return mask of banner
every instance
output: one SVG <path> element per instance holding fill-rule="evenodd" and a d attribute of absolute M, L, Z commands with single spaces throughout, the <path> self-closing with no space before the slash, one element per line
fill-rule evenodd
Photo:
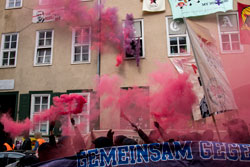
<path fill-rule="evenodd" d="M 186 19 L 186 22 L 189 35 L 197 65 L 199 69 L 206 95 L 206 100 L 211 109 L 210 114 L 215 112 L 219 112 L 231 110 L 236 110 L 237 108 L 230 85 L 223 68 L 220 59 L 218 52 L 215 46 L 213 45 L 214 41 L 209 32 L 209 30 L 195 23 L 188 19 Z"/>
<path fill-rule="evenodd" d="M 244 4 L 238 3 L 238 9 L 239 23 L 240 31 L 241 43 L 244 44 L 250 44 L 250 5 L 246 5 Z"/>
<path fill-rule="evenodd" d="M 206 15 L 214 13 L 221 11 L 224 12 L 229 10 L 233 10 L 233 0 L 169 0 L 172 11 L 172 14 L 174 19 L 187 17 L 196 16 Z"/>
<path fill-rule="evenodd" d="M 33 10 L 32 22 L 35 23 L 40 23 L 47 22 L 56 21 L 61 19 L 59 13 L 57 12 L 63 12 L 63 9 L 59 11 L 56 11 L 56 12 L 52 10 L 48 9 L 36 9 L 38 10 Z"/>
<path fill-rule="evenodd" d="M 154 12 L 164 11 L 165 9 L 165 0 L 143 0 L 143 11 Z"/>
<path fill-rule="evenodd" d="M 191 56 L 181 57 L 171 57 L 170 59 L 171 63 L 175 66 L 176 70 L 181 74 L 185 72 L 185 73 L 189 74 L 189 82 L 191 82 L 193 86 L 193 90 L 195 93 L 199 102 L 203 98 L 204 94 L 203 88 L 201 86 L 198 79 L 199 75 L 197 69 L 194 67 L 196 67 L 196 63 L 194 58 L 191 54 Z M 197 105 L 193 105 L 192 111 L 193 119 L 195 120 L 199 120 L 202 118 L 200 108 L 198 103 Z"/>
<path fill-rule="evenodd" d="M 76 156 L 69 157 L 38 164 L 31 166 L 34 167 L 109 167 L 113 166 L 122 167 L 129 167 L 127 166 L 136 167 L 178 167 L 212 167 L 228 167 L 226 166 L 235 167 L 243 167 L 250 166 L 250 144 L 242 144 L 228 143 L 205 141 L 194 142 L 190 141 L 185 141 L 181 142 L 177 141 L 170 143 L 170 142 L 135 145 L 131 145 L 115 147 L 94 149 L 81 152 Z"/>

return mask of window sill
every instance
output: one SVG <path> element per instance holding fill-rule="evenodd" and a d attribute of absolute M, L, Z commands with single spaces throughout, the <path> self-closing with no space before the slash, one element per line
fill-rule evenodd
<path fill-rule="evenodd" d="M 22 6 L 20 7 L 13 7 L 5 8 L 5 10 L 20 9 L 22 8 Z"/>
<path fill-rule="evenodd" d="M 189 54 L 179 54 L 173 55 L 169 55 L 167 56 L 171 58 L 174 57 L 186 57 L 191 56 L 190 52 Z"/>
<path fill-rule="evenodd" d="M 52 64 L 34 64 L 35 67 L 46 66 L 52 66 Z"/>
<path fill-rule="evenodd" d="M 0 69 L 12 68 L 16 68 L 16 66 L 0 66 Z"/>
<path fill-rule="evenodd" d="M 89 61 L 87 62 L 71 62 L 71 65 L 84 64 L 91 64 L 91 62 Z"/>
<path fill-rule="evenodd" d="M 221 51 L 221 54 L 230 54 L 243 53 L 245 51 L 242 49 L 240 50 L 235 51 L 237 50 L 234 51 Z"/>
<path fill-rule="evenodd" d="M 137 58 L 133 57 L 125 57 L 124 60 L 135 60 Z M 145 55 L 144 57 L 140 57 L 140 59 L 145 59 Z"/>

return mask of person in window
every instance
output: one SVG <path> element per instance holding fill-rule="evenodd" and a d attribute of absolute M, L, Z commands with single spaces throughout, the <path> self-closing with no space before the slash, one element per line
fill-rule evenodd
<path fill-rule="evenodd" d="M 37 151 L 38 147 L 42 144 L 46 142 L 42 137 L 41 133 L 40 132 L 36 132 L 38 133 L 34 133 L 36 134 L 34 135 L 36 139 L 35 146 L 33 150 L 33 151 Z"/>

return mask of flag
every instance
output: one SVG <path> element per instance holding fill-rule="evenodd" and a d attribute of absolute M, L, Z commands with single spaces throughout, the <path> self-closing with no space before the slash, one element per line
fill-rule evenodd
<path fill-rule="evenodd" d="M 198 77 L 199 77 L 198 73 L 196 71 L 196 65 L 195 60 L 193 56 L 188 56 L 186 57 L 174 57 L 170 58 L 171 62 L 179 73 L 184 73 L 184 72 L 189 74 L 189 82 L 191 82 L 193 86 L 193 90 L 195 93 L 198 99 L 198 101 L 201 101 L 204 95 L 204 92 L 202 88 L 199 83 Z M 193 119 L 196 120 L 198 120 L 202 118 L 200 110 L 199 104 L 195 105 L 193 105 L 192 110 Z"/>
<path fill-rule="evenodd" d="M 117 146 L 102 148 L 98 148 L 87 150 L 82 151 L 76 155 L 48 161 L 41 162 L 37 164 L 33 164 L 32 167 L 101 167 L 143 167 L 141 166 L 148 167 L 184 167 L 188 166 L 197 167 L 219 167 L 245 167 L 250 165 L 249 154 L 249 144 L 225 143 L 218 142 L 212 141 L 189 141 L 180 141 L 157 143 L 145 144 L 131 145 Z M 64 148 L 67 149 L 72 149 L 70 148 Z"/>
<path fill-rule="evenodd" d="M 213 39 L 208 29 L 205 28 L 197 24 L 190 20 L 186 19 L 186 22 L 189 35 L 193 50 L 194 55 L 196 59 L 197 66 L 200 72 L 201 77 L 203 82 L 202 84 L 204 87 L 207 102 L 211 109 L 210 114 L 217 112 L 227 111 L 232 110 L 236 110 L 237 108 L 230 85 L 223 68 L 220 59 L 218 52 L 214 44 Z"/>
<path fill-rule="evenodd" d="M 206 15 L 218 12 L 220 11 L 225 12 L 229 10 L 233 10 L 233 0 L 169 0 L 172 12 L 172 13 L 174 19 L 179 18 L 189 17 L 193 16 L 197 16 Z"/>
<path fill-rule="evenodd" d="M 238 3 L 238 9 L 239 23 L 240 31 L 241 43 L 244 44 L 250 44 L 250 5 L 246 5 L 244 4 Z"/>
<path fill-rule="evenodd" d="M 152 12 L 166 11 L 165 10 L 165 0 L 143 0 L 143 11 Z"/>

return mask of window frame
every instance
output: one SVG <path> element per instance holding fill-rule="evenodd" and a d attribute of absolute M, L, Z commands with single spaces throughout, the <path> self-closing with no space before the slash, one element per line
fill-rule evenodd
<path fill-rule="evenodd" d="M 15 9 L 22 8 L 23 0 L 20 0 L 20 6 L 9 7 L 9 4 L 10 0 L 6 0 L 5 3 L 6 1 L 5 9 Z M 16 2 L 16 0 L 14 0 L 14 5 Z"/>
<path fill-rule="evenodd" d="M 18 54 L 18 47 L 19 33 L 15 32 L 14 33 L 10 33 L 2 34 L 2 38 L 1 42 L 2 42 L 1 46 L 0 59 L 0 68 L 11 68 L 16 67 L 17 60 Z M 16 46 L 16 48 L 14 49 L 4 49 L 5 37 L 8 35 L 17 35 Z M 5 51 L 9 52 L 8 53 L 12 51 L 15 51 L 16 55 L 15 53 L 15 60 L 14 65 L 9 65 L 9 62 L 8 65 L 4 65 L 2 64 L 3 62 L 3 52 Z M 8 63 L 10 58 L 8 55 Z"/>
<path fill-rule="evenodd" d="M 87 64 L 91 63 L 91 27 L 89 26 L 85 26 L 87 27 L 76 27 L 72 29 L 72 40 L 71 55 L 71 64 Z M 78 46 L 85 46 L 88 45 L 89 49 L 88 53 L 89 57 L 89 60 L 87 61 L 76 61 L 76 62 L 74 61 L 75 47 Z M 87 28 L 89 29 L 89 42 L 87 43 L 79 44 L 75 44 L 75 38 L 76 30 L 79 29 L 84 29 Z M 81 58 L 82 60 L 82 55 Z"/>
<path fill-rule="evenodd" d="M 87 96 L 87 100 L 86 98 L 87 102 L 84 104 L 87 105 L 87 113 L 85 113 L 89 116 L 90 115 L 90 96 L 91 92 L 80 92 L 82 93 L 78 92 L 80 93 L 69 93 L 72 94 L 70 95 L 75 94 L 83 96 Z M 87 122 L 85 126 L 86 126 L 86 134 L 90 132 L 90 121 L 89 117 L 86 119 L 87 121 Z M 85 115 L 83 112 L 79 114 L 77 114 L 78 118 L 79 122 L 80 121 L 80 117 L 80 116 Z M 75 122 L 76 125 L 82 123 L 80 122 L 79 123 L 77 122 Z M 81 134 L 85 134 L 83 133 L 81 132 Z M 76 116 L 75 114 L 74 116 Z"/>
<path fill-rule="evenodd" d="M 139 39 L 142 40 L 142 44 L 141 45 L 143 54 L 142 52 L 142 56 L 140 56 L 140 60 L 141 59 L 145 58 L 145 48 L 144 33 L 144 19 L 143 18 L 140 18 L 132 20 L 135 22 L 141 22 L 141 31 L 142 37 Z M 126 50 L 125 53 L 124 59 L 127 60 L 136 59 L 136 57 L 126 57 Z M 137 41 L 137 38 L 136 39 Z"/>
<path fill-rule="evenodd" d="M 223 54 L 240 53 L 241 53 L 245 50 L 243 50 L 243 45 L 241 44 L 240 37 L 240 30 L 236 31 L 221 32 L 220 28 L 219 17 L 219 16 L 223 15 L 227 16 L 225 15 L 236 15 L 237 21 L 237 25 L 239 29 L 240 27 L 239 25 L 238 12 L 226 12 L 224 13 L 217 13 L 216 16 L 218 31 L 220 46 L 220 52 Z M 238 50 L 232 50 L 232 45 L 231 34 L 238 34 L 240 49 Z M 227 51 L 223 50 L 222 36 L 223 34 L 228 34 L 229 36 L 230 48 L 231 49 Z"/>
<path fill-rule="evenodd" d="M 167 43 L 168 57 L 179 57 L 190 56 L 191 54 L 191 49 L 189 36 L 187 31 L 187 29 L 185 34 L 173 35 L 169 35 L 169 30 L 168 25 L 169 27 L 169 23 L 168 19 L 170 18 L 174 19 L 173 18 L 172 16 L 167 16 L 165 17 L 166 21 L 166 31 Z M 171 54 L 170 39 L 170 37 L 178 37 L 176 38 L 182 37 L 186 37 L 187 53 L 181 53 L 175 54 Z M 180 52 L 179 47 L 180 49 L 179 41 L 178 39 L 177 42 L 178 52 Z"/>
<path fill-rule="evenodd" d="M 33 118 L 35 114 L 34 115 L 35 111 L 35 97 L 40 97 L 40 98 L 45 96 L 48 97 L 48 108 L 46 109 L 50 109 L 50 105 L 51 101 L 50 102 L 51 95 L 49 94 L 31 94 L 30 115 L 30 119 L 33 120 Z M 43 124 L 46 122 L 47 126 L 46 133 L 42 133 L 41 131 L 42 135 L 49 135 L 49 121 L 45 121 L 44 121 Z M 31 129 L 33 130 L 30 130 L 30 134 L 34 135 L 35 133 L 34 134 L 35 130 L 34 132 L 35 129 Z M 41 123 L 39 123 L 39 131 L 40 133 L 40 129 Z M 40 111 L 39 112 L 40 114 Z"/>
<path fill-rule="evenodd" d="M 36 44 L 34 56 L 34 66 L 47 66 L 52 65 L 53 56 L 53 52 L 54 38 L 54 30 L 52 29 L 47 29 L 45 30 L 37 30 L 36 33 Z M 37 57 L 38 49 L 48 49 L 50 48 L 51 50 L 50 63 L 42 64 L 44 63 L 38 63 L 37 61 Z M 39 44 L 39 36 L 40 32 L 47 32 L 45 33 L 49 32 L 50 31 L 52 32 L 51 41 L 51 45 L 49 46 L 38 46 Z"/>

